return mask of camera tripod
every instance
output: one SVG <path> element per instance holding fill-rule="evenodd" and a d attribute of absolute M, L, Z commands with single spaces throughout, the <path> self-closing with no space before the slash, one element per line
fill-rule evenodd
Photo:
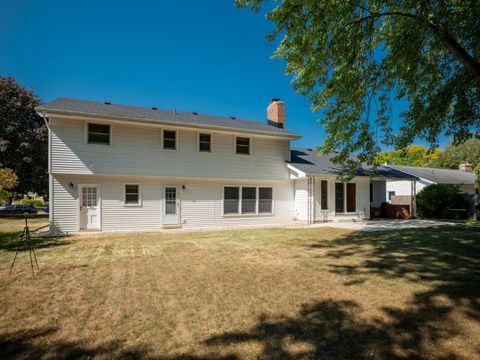
<path fill-rule="evenodd" d="M 32 242 L 30 230 L 28 224 L 28 215 L 26 212 L 25 217 L 25 226 L 22 234 L 20 238 L 12 264 L 10 270 L 9 275 L 11 275 L 14 266 L 19 252 L 21 250 L 28 248 L 29 252 L 31 267 L 33 277 L 35 277 L 34 268 L 34 260 L 38 271 L 39 269 L 38 263 Z"/>

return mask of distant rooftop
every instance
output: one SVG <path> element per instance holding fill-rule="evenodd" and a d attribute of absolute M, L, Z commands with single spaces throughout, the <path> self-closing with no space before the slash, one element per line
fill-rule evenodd
<path fill-rule="evenodd" d="M 174 110 L 166 110 L 154 108 L 115 104 L 108 102 L 99 102 L 67 98 L 59 98 L 36 107 L 37 112 L 47 112 L 106 117 L 134 121 L 183 126 L 202 127 L 224 129 L 235 129 L 241 131 L 252 133 L 259 133 L 277 136 L 282 136 L 295 139 L 300 138 L 301 136 L 272 125 L 267 124 L 267 120 L 264 122 L 249 120 L 243 120 L 230 117 L 200 114 L 193 112 L 182 112 Z"/>
<path fill-rule="evenodd" d="M 291 161 L 289 163 L 295 168 L 309 175 L 328 174 L 335 175 L 344 174 L 347 170 L 346 168 L 332 163 L 332 159 L 337 154 L 320 155 L 318 151 L 311 149 L 293 148 L 291 151 Z M 366 166 L 362 166 L 356 170 L 355 175 L 360 176 L 370 176 L 382 178 L 401 179 L 409 180 L 416 179 L 418 177 L 384 166 L 378 166 L 372 174 L 372 167 Z"/>
<path fill-rule="evenodd" d="M 422 178 L 435 183 L 444 184 L 455 184 L 462 185 L 460 184 L 473 185 L 475 182 L 476 177 L 474 173 L 462 171 L 454 169 L 435 168 L 427 167 L 401 166 L 387 164 L 386 166 L 420 178 Z"/>

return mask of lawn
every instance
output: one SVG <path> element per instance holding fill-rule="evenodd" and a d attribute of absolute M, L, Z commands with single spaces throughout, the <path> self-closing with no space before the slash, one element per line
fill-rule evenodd
<path fill-rule="evenodd" d="M 416 358 L 467 359 L 479 358 L 480 345 L 480 226 L 462 226 L 369 233 L 326 228 L 308 229 L 272 229 L 205 232 L 183 232 L 111 234 L 39 240 L 36 251 L 41 271 L 35 279 L 31 276 L 27 251 L 22 253 L 12 275 L 7 274 L 14 255 L 13 240 L 22 223 L 2 220 L 0 224 L 0 349 L 2 358 L 93 358 L 232 359 L 408 359 Z"/>

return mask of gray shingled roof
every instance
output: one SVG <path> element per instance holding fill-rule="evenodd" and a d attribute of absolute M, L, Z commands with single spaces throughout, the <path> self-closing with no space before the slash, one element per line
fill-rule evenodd
<path fill-rule="evenodd" d="M 191 112 L 180 112 L 172 110 L 166 110 L 135 106 L 115 104 L 107 104 L 103 102 L 98 102 L 66 98 L 59 98 L 39 106 L 35 109 L 40 112 L 53 112 L 70 113 L 82 115 L 103 116 L 119 118 L 123 118 L 130 121 L 140 121 L 183 126 L 204 127 L 233 129 L 248 132 L 285 136 L 292 138 L 300 138 L 300 136 L 269 124 L 256 121 L 248 120 L 233 119 L 229 117 L 220 116 L 195 114 Z"/>
<path fill-rule="evenodd" d="M 309 175 L 325 174 L 338 175 L 346 172 L 346 168 L 333 164 L 331 160 L 336 154 L 323 155 L 319 155 L 318 151 L 310 149 L 293 148 L 291 151 L 291 161 L 287 162 L 295 168 Z M 375 177 L 399 179 L 415 179 L 418 177 L 410 175 L 398 170 L 383 166 L 378 166 L 372 174 L 372 167 L 364 166 L 357 169 L 356 174 L 358 176 L 369 176 L 371 175 Z"/>
<path fill-rule="evenodd" d="M 452 169 L 435 168 L 425 167 L 401 166 L 391 165 L 387 164 L 388 167 L 417 177 L 422 178 L 435 183 L 446 184 L 464 184 L 473 185 L 475 182 L 475 174 L 473 173 Z"/>

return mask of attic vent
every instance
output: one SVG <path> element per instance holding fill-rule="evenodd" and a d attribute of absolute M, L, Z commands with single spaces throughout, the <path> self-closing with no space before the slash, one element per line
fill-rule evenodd
<path fill-rule="evenodd" d="M 232 119 L 236 119 L 237 118 L 233 116 L 229 117 Z"/>
<path fill-rule="evenodd" d="M 107 105 L 111 105 L 111 102 L 105 101 L 104 104 Z"/>
<path fill-rule="evenodd" d="M 196 112 L 192 112 L 193 115 L 198 115 L 198 113 Z"/>
<path fill-rule="evenodd" d="M 152 110 L 157 110 L 157 107 L 151 107 Z"/>

